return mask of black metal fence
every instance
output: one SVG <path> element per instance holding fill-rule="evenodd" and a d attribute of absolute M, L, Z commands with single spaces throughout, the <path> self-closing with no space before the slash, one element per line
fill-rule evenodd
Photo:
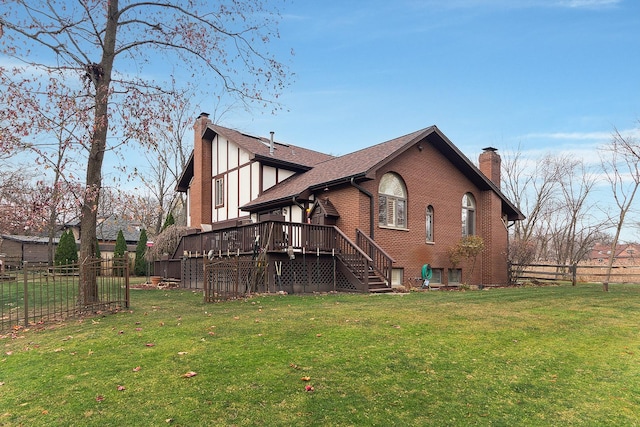
<path fill-rule="evenodd" d="M 79 300 L 81 289 L 78 263 L 51 267 L 44 265 L 31 265 L 27 263 L 11 267 L 7 267 L 0 271 L 0 331 L 6 331 L 94 313 L 113 311 L 129 307 L 129 263 L 124 260 L 112 259 L 114 260 L 93 260 L 85 266 L 91 270 L 87 277 L 95 278 L 95 286 L 91 293 L 95 298 L 89 303 L 80 304 Z M 119 267 L 114 269 L 114 264 Z"/>

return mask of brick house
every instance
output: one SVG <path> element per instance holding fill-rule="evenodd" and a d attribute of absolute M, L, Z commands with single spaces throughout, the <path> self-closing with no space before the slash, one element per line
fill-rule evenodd
<path fill-rule="evenodd" d="M 346 253 L 352 251 L 365 259 L 369 270 L 375 270 L 387 290 L 393 285 L 420 286 L 423 268 L 427 263 L 432 270 L 431 285 L 503 285 L 508 283 L 507 264 L 508 224 L 523 219 L 523 214 L 500 192 L 500 157 L 494 148 L 486 148 L 480 155 L 478 169 L 437 127 L 433 126 L 342 156 L 336 157 L 275 141 L 273 133 L 270 138 L 256 137 L 213 124 L 203 113 L 195 123 L 194 150 L 176 188 L 188 194 L 188 226 L 200 229 L 196 247 L 184 241 L 176 253 L 186 255 L 194 252 L 224 255 L 221 244 L 230 236 L 229 231 L 245 225 L 276 221 L 278 227 L 275 234 L 282 242 L 268 245 L 269 251 L 295 253 L 338 256 L 338 266 L 351 263 Z M 449 258 L 449 250 L 468 234 L 482 237 L 486 248 L 475 261 L 464 260 L 454 265 Z M 317 232 L 332 233 L 328 245 L 311 242 L 310 237 Z M 365 286 L 355 286 L 356 290 L 372 291 L 371 279 L 364 278 Z M 233 247 L 239 257 L 249 248 L 237 242 Z M 269 233 L 262 229 L 262 238 L 273 235 L 273 227 Z M 340 270 L 347 277 L 353 267 Z M 218 233 L 217 237 L 206 238 L 207 233 Z"/>
<path fill-rule="evenodd" d="M 640 245 L 633 243 L 623 244 L 625 243 L 621 243 L 616 246 L 616 253 L 614 257 L 614 265 L 637 265 L 640 258 Z M 585 263 L 589 265 L 605 265 L 608 263 L 611 256 L 611 245 L 607 243 L 596 242 L 586 257 Z"/>

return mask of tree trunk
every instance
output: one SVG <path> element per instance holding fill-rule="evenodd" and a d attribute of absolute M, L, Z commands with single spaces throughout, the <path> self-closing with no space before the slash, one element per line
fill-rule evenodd
<path fill-rule="evenodd" d="M 79 306 L 89 306 L 98 302 L 99 296 L 96 278 L 97 269 L 94 260 L 96 252 L 97 238 L 97 217 L 99 197 L 102 181 L 102 168 L 109 124 L 109 116 L 108 107 L 110 91 L 111 75 L 115 52 L 118 13 L 118 0 L 110 0 L 108 4 L 107 19 L 101 63 L 97 64 L 86 64 L 87 78 L 95 88 L 95 108 L 94 127 L 91 135 L 90 148 L 87 164 L 86 183 L 83 204 L 81 209 L 79 273 L 80 277 Z"/>

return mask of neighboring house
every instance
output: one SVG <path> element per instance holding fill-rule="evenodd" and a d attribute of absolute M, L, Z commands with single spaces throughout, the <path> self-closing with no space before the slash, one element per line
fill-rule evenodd
<path fill-rule="evenodd" d="M 96 230 L 96 235 L 100 252 L 101 258 L 106 259 L 112 259 L 118 233 L 121 229 L 127 245 L 127 249 L 130 260 L 134 263 L 137 243 L 139 239 L 141 228 L 141 223 L 131 221 L 113 216 L 114 217 L 98 218 Z M 80 222 L 72 224 L 68 224 L 67 228 L 72 230 L 77 242 L 80 242 Z"/>
<path fill-rule="evenodd" d="M 614 257 L 614 265 L 638 265 L 640 262 L 640 245 L 633 243 L 628 244 L 618 244 L 616 247 L 616 253 Z M 595 265 L 606 265 L 609 261 L 611 253 L 611 244 L 596 243 L 589 253 L 587 259 L 587 263 Z"/>
<path fill-rule="evenodd" d="M 0 235 L 0 254 L 4 254 L 4 265 L 19 265 L 26 261 L 30 263 L 48 263 L 48 237 L 15 235 Z M 122 229 L 130 259 L 134 260 L 136 248 L 141 228 L 138 223 L 115 218 L 100 218 L 97 227 L 97 237 L 102 258 L 112 259 L 118 232 Z M 71 229 L 79 246 L 79 223 L 66 225 L 65 228 Z M 58 244 L 59 236 L 53 239 L 54 252 Z"/>
<path fill-rule="evenodd" d="M 48 263 L 48 245 L 49 241 L 48 237 L 15 235 L 0 235 L 0 253 L 4 255 L 4 263 L 8 266 L 15 266 L 22 265 L 23 262 L 33 263 Z M 53 241 L 53 245 L 57 246 L 59 240 L 56 236 Z"/>
<path fill-rule="evenodd" d="M 335 157 L 295 146 L 276 142 L 273 138 L 260 138 L 212 124 L 205 113 L 195 123 L 194 151 L 176 187 L 188 195 L 188 226 L 202 230 L 199 247 L 200 253 L 219 249 L 218 240 L 230 238 L 235 227 L 275 220 L 284 222 L 280 246 L 272 244 L 270 250 L 308 253 L 312 250 L 342 254 L 352 250 L 333 243 L 311 244 L 309 231 L 295 224 L 324 225 L 323 233 L 339 233 L 329 239 L 336 242 L 344 236 L 349 245 L 357 245 L 373 259 L 368 269 L 378 270 L 386 286 L 406 284 L 420 285 L 423 266 L 428 263 L 433 272 L 432 284 L 457 285 L 463 283 L 477 285 L 507 285 L 508 224 L 525 217 L 500 191 L 500 157 L 493 148 L 486 148 L 479 158 L 480 169 L 467 159 L 437 127 L 433 126 L 342 156 Z M 449 250 L 468 234 L 483 237 L 485 249 L 475 262 L 465 261 L 453 265 L 449 258 Z M 376 267 L 373 254 L 385 256 L 391 267 Z M 213 230 L 227 229 L 220 237 L 207 237 Z M 176 258 L 187 252 L 186 242 L 179 248 Z M 350 264 L 345 254 L 338 257 L 341 264 Z M 237 243 L 238 256 L 247 247 Z M 366 283 L 356 289 L 367 291 Z"/>

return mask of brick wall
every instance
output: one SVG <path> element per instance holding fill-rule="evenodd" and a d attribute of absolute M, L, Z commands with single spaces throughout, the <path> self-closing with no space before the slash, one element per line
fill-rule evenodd
<path fill-rule="evenodd" d="M 507 283 L 506 248 L 507 244 L 507 234 L 501 219 L 501 199 L 492 191 L 481 191 L 468 179 L 457 170 L 452 163 L 428 143 L 422 143 L 422 152 L 414 146 L 379 170 L 375 180 L 359 184 L 374 195 L 374 207 L 375 241 L 396 260 L 394 267 L 404 268 L 405 284 L 411 279 L 420 277 L 422 264 L 429 263 L 434 268 L 443 268 L 443 283 L 447 283 L 447 269 L 454 267 L 449 260 L 448 250 L 461 239 L 461 207 L 463 195 L 468 192 L 474 195 L 476 203 L 476 233 L 483 238 L 486 250 L 476 260 L 472 277 L 468 277 L 471 267 L 471 262 L 462 262 L 456 266 L 463 269 L 463 283 L 493 285 Z M 380 179 L 385 172 L 395 172 L 404 179 L 407 190 L 407 220 L 408 228 L 404 230 L 378 227 L 378 206 L 377 187 Z M 369 235 L 369 198 L 350 185 L 326 193 L 341 215 L 337 224 L 350 238 L 355 238 L 355 227 Z M 429 204 L 434 208 L 434 243 L 426 243 L 425 219 L 426 209 Z"/>
<path fill-rule="evenodd" d="M 212 222 L 212 169 L 211 165 L 212 159 L 212 145 L 210 141 L 203 141 L 202 137 L 203 133 L 207 126 L 211 122 L 206 115 L 201 115 L 196 121 L 194 125 L 194 175 L 192 183 L 190 187 L 190 213 L 191 221 L 190 226 L 198 228 L 202 224 L 208 224 Z"/>

